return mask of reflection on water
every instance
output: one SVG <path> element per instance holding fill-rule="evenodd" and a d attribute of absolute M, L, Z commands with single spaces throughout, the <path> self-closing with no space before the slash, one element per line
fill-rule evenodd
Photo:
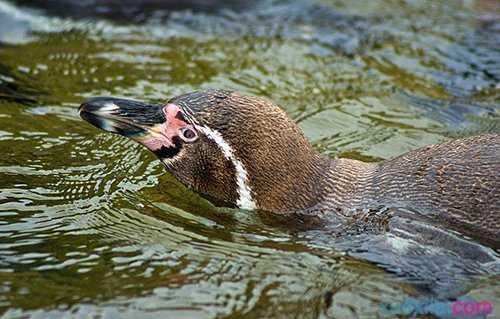
<path fill-rule="evenodd" d="M 7 317 L 44 316 L 49 317 L 102 315 L 106 316 L 211 318 L 219 316 L 246 317 L 376 317 L 382 303 L 402 303 L 410 297 L 442 296 L 449 298 L 465 295 L 493 301 L 494 311 L 500 310 L 498 252 L 466 240 L 452 250 L 449 243 L 463 240 L 450 233 L 418 243 L 407 233 L 339 239 L 326 230 L 301 230 L 270 215 L 216 208 L 176 182 L 148 152 L 126 139 L 100 132 L 79 119 L 75 110 L 85 96 L 110 95 L 160 101 L 177 94 L 206 87 L 224 87 L 277 100 L 304 130 L 319 151 L 331 155 L 376 162 L 451 136 L 500 131 L 500 27 L 499 10 L 494 1 L 470 1 L 454 3 L 381 1 L 360 4 L 349 1 L 262 1 L 240 6 L 236 0 L 223 7 L 201 5 L 192 10 L 148 6 L 132 12 L 129 20 L 111 4 L 103 15 L 97 6 L 86 7 L 80 16 L 74 6 L 58 11 L 57 0 L 46 10 L 35 1 L 20 3 L 0 1 L 0 264 L 0 307 Z M 421 234 L 426 226 L 415 224 Z"/>

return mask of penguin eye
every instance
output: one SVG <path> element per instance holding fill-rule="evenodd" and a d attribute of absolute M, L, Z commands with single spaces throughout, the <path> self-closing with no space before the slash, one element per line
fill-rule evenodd
<path fill-rule="evenodd" d="M 189 128 L 181 128 L 180 132 L 180 136 L 183 141 L 190 143 L 196 141 L 198 137 L 197 132 Z"/>

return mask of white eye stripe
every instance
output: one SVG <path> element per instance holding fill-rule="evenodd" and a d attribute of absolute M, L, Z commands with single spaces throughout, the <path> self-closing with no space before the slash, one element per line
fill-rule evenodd
<path fill-rule="evenodd" d="M 215 142 L 221 150 L 226 159 L 231 160 L 235 169 L 238 192 L 239 198 L 236 203 L 239 208 L 243 209 L 252 210 L 256 208 L 256 205 L 252 198 L 252 192 L 248 184 L 247 172 L 240 160 L 235 156 L 233 150 L 229 144 L 224 140 L 221 134 L 217 131 L 213 130 L 206 126 L 200 126 L 196 125 L 195 127 L 201 132 L 202 132 L 209 138 Z"/>
<path fill-rule="evenodd" d="M 182 110 L 183 112 L 183 114 L 190 124 L 198 124 L 198 122 L 194 116 L 194 114 L 192 110 L 187 106 L 184 106 Z"/>

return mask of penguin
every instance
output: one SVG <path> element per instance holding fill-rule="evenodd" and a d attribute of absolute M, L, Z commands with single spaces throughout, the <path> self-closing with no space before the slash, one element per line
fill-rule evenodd
<path fill-rule="evenodd" d="M 175 97 L 161 105 L 108 97 L 89 98 L 80 105 L 79 114 L 84 120 L 101 129 L 127 137 L 141 144 L 156 155 L 170 173 L 186 186 L 203 195 L 219 205 L 247 210 L 260 210 L 277 214 L 313 214 L 318 211 L 327 219 L 355 218 L 359 212 L 382 207 L 399 208 L 416 212 L 420 218 L 500 246 L 500 134 L 484 134 L 427 146 L 378 163 L 369 163 L 345 158 L 333 159 L 316 151 L 293 120 L 277 105 L 266 99 L 231 91 L 214 89 L 192 92 Z"/>

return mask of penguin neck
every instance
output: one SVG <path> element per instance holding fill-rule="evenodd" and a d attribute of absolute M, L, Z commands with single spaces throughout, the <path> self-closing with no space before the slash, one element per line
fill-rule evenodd
<path fill-rule="evenodd" d="M 275 157 L 272 165 L 267 166 L 259 165 L 250 165 L 249 172 L 253 177 L 250 183 L 253 195 L 259 209 L 272 212 L 280 213 L 287 212 L 302 211 L 314 206 L 326 196 L 327 184 L 325 180 L 325 174 L 331 169 L 332 159 L 318 153 L 311 149 L 310 152 L 303 152 L 295 158 L 288 161 L 277 161 Z"/>
<path fill-rule="evenodd" d="M 368 185 L 376 169 L 377 164 L 348 159 L 333 159 L 312 150 L 308 157 L 303 156 L 301 160 L 283 164 L 280 169 L 270 173 L 272 182 L 267 184 L 265 188 L 260 187 L 256 188 L 255 198 L 259 208 L 268 211 L 280 213 L 288 213 L 320 210 L 326 208 L 339 213 L 363 205 L 371 198 L 366 190 L 372 189 Z"/>

